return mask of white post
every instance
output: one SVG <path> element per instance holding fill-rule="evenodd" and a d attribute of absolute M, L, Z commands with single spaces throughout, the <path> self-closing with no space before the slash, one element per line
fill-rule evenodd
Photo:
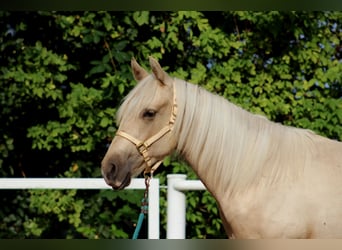
<path fill-rule="evenodd" d="M 159 239 L 160 235 L 159 236 L 160 218 L 160 209 L 159 200 L 160 196 L 159 187 L 159 179 L 150 179 L 150 184 L 148 196 L 149 201 L 148 214 L 148 239 Z"/>
<path fill-rule="evenodd" d="M 167 188 L 168 186 L 167 193 L 167 236 L 166 234 L 167 239 L 185 239 L 185 234 L 186 212 L 186 198 L 184 193 L 177 190 L 174 186 L 178 181 L 182 181 L 186 179 L 186 175 L 180 174 L 171 174 L 167 176 Z"/>

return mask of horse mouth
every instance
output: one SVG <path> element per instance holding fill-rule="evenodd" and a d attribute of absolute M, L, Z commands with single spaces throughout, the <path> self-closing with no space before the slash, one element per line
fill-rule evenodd
<path fill-rule="evenodd" d="M 114 185 L 113 183 L 112 188 L 115 190 L 121 190 L 128 186 L 130 184 L 131 180 L 131 174 L 129 173 L 127 173 L 126 177 L 124 179 L 121 183 L 120 185 Z"/>

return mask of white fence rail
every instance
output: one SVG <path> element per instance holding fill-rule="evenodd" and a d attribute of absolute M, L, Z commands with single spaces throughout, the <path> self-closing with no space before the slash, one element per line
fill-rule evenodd
<path fill-rule="evenodd" d="M 167 233 L 166 237 L 169 239 L 185 239 L 186 209 L 186 204 L 184 191 L 189 190 L 206 190 L 202 182 L 195 180 L 186 180 L 186 175 L 176 174 L 172 174 L 167 176 L 168 183 L 167 188 Z M 104 182 L 103 178 L 0 178 L 0 189 L 112 189 Z M 160 235 L 159 226 L 160 228 L 160 206 L 159 202 L 160 194 L 160 186 L 159 179 L 153 178 L 150 183 L 149 192 L 148 226 L 148 239 L 159 239 Z M 132 179 L 131 184 L 125 189 L 145 189 L 145 180 L 141 178 Z"/>

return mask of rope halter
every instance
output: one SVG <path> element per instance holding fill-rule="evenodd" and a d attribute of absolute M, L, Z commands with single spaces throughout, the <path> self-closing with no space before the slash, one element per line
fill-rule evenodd
<path fill-rule="evenodd" d="M 162 162 L 162 160 L 152 164 L 151 158 L 148 151 L 151 146 L 152 145 L 159 140 L 165 135 L 172 131 L 174 127 L 175 122 L 177 113 L 176 92 L 176 90 L 174 84 L 172 84 L 173 90 L 173 101 L 171 113 L 169 121 L 167 125 L 165 126 L 158 132 L 149 138 L 144 141 L 140 141 L 140 140 L 121 130 L 117 131 L 116 135 L 122 137 L 126 139 L 135 145 L 138 151 L 142 156 L 146 164 L 146 167 L 144 171 L 144 175 L 150 174 L 152 175 L 153 173 L 159 166 Z"/>

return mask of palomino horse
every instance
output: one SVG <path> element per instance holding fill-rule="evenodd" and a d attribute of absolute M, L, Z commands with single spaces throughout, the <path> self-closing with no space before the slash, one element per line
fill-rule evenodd
<path fill-rule="evenodd" d="M 132 177 L 144 172 L 150 172 L 168 155 L 175 151 L 186 160 L 217 201 L 227 235 L 232 238 L 342 238 L 342 143 L 322 137 L 310 131 L 281 125 L 270 121 L 263 117 L 249 113 L 224 99 L 190 83 L 169 76 L 154 58 L 150 58 L 152 74 L 148 73 L 132 58 L 131 65 L 135 79 L 140 83 L 128 94 L 118 112 L 119 129 L 102 162 L 102 173 L 107 184 L 116 189 L 122 189 L 128 185 Z"/>

